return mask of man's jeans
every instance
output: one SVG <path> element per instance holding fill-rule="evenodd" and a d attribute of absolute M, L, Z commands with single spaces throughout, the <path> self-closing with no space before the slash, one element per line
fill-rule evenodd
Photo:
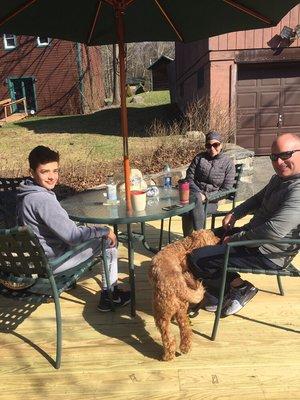
<path fill-rule="evenodd" d="M 189 236 L 194 230 L 198 230 L 203 229 L 205 221 L 205 217 L 204 206 L 203 202 L 201 198 L 201 192 L 192 193 L 196 201 L 194 209 L 187 213 L 182 215 L 182 228 L 184 237 Z M 216 203 L 209 203 L 207 207 L 208 214 L 215 212 L 217 210 L 218 204 Z"/>
<path fill-rule="evenodd" d="M 220 245 L 203 247 L 192 251 L 189 257 L 189 267 L 195 277 L 201 280 L 208 291 L 212 294 L 217 297 L 221 283 L 225 252 L 227 247 L 224 243 Z M 229 265 L 237 267 L 241 269 L 253 268 L 262 269 L 278 270 L 280 267 L 273 263 L 256 248 L 244 247 L 237 247 L 230 250 Z M 232 272 L 227 272 L 226 288 L 226 292 L 228 291 L 231 281 L 240 276 L 238 273 Z M 215 232 L 218 237 L 222 230 L 218 229 Z M 235 232 L 240 229 L 236 227 Z"/>

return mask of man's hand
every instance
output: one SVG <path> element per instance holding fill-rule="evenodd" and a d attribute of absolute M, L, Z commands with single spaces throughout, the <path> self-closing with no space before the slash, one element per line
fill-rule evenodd
<path fill-rule="evenodd" d="M 233 228 L 236 221 L 236 220 L 233 214 L 232 213 L 228 213 L 224 218 L 222 222 L 222 225 L 226 232 Z"/>
<path fill-rule="evenodd" d="M 108 239 L 109 243 L 109 247 L 115 247 L 117 243 L 117 239 L 115 234 L 114 233 L 110 228 L 109 231 L 109 232 L 106 237 Z"/>
<path fill-rule="evenodd" d="M 205 202 L 206 200 L 206 196 L 202 193 L 200 193 L 202 202 Z"/>
<path fill-rule="evenodd" d="M 225 236 L 222 241 L 222 244 L 227 244 L 230 240 L 230 236 Z"/>

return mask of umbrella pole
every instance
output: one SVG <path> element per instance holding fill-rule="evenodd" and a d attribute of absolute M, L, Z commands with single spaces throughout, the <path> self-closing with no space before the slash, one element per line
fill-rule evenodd
<path fill-rule="evenodd" d="M 125 60 L 124 31 L 124 23 L 123 19 L 124 11 L 121 7 L 116 7 L 116 19 L 117 37 L 119 49 L 119 57 L 120 79 L 120 88 L 121 110 L 120 108 L 121 116 L 121 131 L 123 139 L 123 162 L 125 182 L 125 186 L 126 204 L 127 210 L 132 210 L 132 207 L 130 193 L 130 169 L 128 145 L 128 119 L 126 101 L 125 85 L 126 83 L 125 64 Z"/>

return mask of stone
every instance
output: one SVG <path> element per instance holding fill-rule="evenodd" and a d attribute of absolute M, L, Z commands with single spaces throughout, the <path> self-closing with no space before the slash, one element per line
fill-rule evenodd
<path fill-rule="evenodd" d="M 205 134 L 201 131 L 188 131 L 185 133 L 185 137 L 188 139 L 192 139 L 198 141 L 205 142 Z"/>

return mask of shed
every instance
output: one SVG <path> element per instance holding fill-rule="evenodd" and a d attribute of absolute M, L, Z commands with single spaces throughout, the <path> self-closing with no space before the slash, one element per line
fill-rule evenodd
<path fill-rule="evenodd" d="M 169 90 L 169 80 L 168 67 L 170 63 L 174 61 L 173 59 L 167 56 L 163 55 L 161 55 L 156 61 L 151 64 L 148 68 L 152 73 L 152 89 L 153 91 L 164 90 Z"/>

